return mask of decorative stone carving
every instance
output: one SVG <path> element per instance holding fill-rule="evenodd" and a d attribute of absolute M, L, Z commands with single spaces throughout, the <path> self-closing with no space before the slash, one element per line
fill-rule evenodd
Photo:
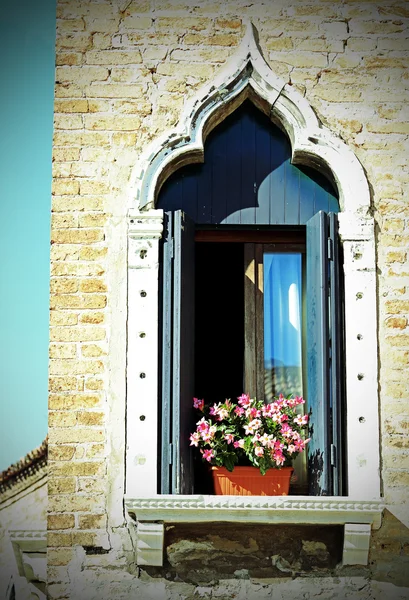
<path fill-rule="evenodd" d="M 361 501 L 348 498 L 322 497 L 278 497 L 200 496 L 180 496 L 165 495 L 149 498 L 126 498 L 126 506 L 128 513 L 136 519 L 137 527 L 137 564 L 153 565 L 160 566 L 163 549 L 163 523 L 188 522 L 202 523 L 215 521 L 269 524 L 276 523 L 293 525 L 298 524 L 345 525 L 345 537 L 343 555 L 344 564 L 367 564 L 371 526 L 375 529 L 380 528 L 383 506 L 381 501 Z"/>

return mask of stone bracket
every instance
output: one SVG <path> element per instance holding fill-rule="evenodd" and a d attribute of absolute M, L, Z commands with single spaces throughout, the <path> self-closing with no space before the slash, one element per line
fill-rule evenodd
<path fill-rule="evenodd" d="M 138 521 L 136 527 L 137 538 L 136 551 L 136 561 L 137 565 L 162 566 L 163 562 L 164 532 L 164 523 L 159 523 Z"/>
<path fill-rule="evenodd" d="M 371 525 L 359 523 L 347 523 L 344 527 L 344 535 L 343 558 L 342 565 L 368 565 L 368 559 L 371 530 Z"/>

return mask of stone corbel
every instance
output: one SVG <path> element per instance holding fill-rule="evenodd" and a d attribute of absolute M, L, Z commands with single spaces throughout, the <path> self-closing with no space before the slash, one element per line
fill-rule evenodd
<path fill-rule="evenodd" d="M 343 556 L 342 565 L 368 565 L 368 560 L 371 531 L 371 525 L 365 524 L 347 523 L 344 527 L 344 537 Z"/>
<path fill-rule="evenodd" d="M 136 558 L 137 565 L 142 566 L 163 566 L 164 535 L 164 524 L 162 523 L 143 522 L 139 521 L 136 526 L 137 535 Z"/>

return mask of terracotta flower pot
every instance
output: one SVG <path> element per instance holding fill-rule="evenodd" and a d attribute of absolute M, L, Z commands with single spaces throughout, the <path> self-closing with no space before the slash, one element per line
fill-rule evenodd
<path fill-rule="evenodd" d="M 215 495 L 228 495 L 251 496 L 255 495 L 268 496 L 289 495 L 290 479 L 293 472 L 293 467 L 286 467 L 279 469 L 269 469 L 264 476 L 257 467 L 250 466 L 246 467 L 237 465 L 231 473 L 224 467 L 211 466 L 214 485 Z"/>

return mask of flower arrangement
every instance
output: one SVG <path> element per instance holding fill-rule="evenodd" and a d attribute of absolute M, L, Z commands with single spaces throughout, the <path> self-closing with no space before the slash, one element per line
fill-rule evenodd
<path fill-rule="evenodd" d="M 303 439 L 303 435 L 308 423 L 308 415 L 297 414 L 297 407 L 305 402 L 302 397 L 284 397 L 282 394 L 267 405 L 261 400 L 252 399 L 246 394 L 242 394 L 234 404 L 228 398 L 225 402 L 206 406 L 203 399 L 193 398 L 193 405 L 203 416 L 196 424 L 196 431 L 190 435 L 190 445 L 199 448 L 203 460 L 213 465 L 225 467 L 229 471 L 233 471 L 235 465 L 252 465 L 258 467 L 263 476 L 269 468 L 279 468 L 290 465 L 297 454 L 304 451 L 309 439 Z"/>

